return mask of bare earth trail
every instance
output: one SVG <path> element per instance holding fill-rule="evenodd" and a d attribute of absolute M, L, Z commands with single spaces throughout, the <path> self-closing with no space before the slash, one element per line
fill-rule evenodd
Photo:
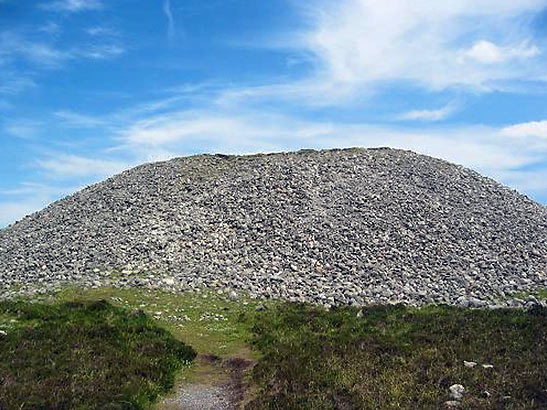
<path fill-rule="evenodd" d="M 253 361 L 238 357 L 223 359 L 213 355 L 198 355 L 196 362 L 196 367 L 191 377 L 191 381 L 182 381 L 176 389 L 174 394 L 160 402 L 156 408 L 159 410 L 236 410 L 244 399 L 245 386 L 243 382 L 244 372 L 252 367 Z"/>

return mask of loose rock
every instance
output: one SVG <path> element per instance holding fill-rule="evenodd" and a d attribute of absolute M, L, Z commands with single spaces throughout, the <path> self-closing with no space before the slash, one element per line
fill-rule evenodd
<path fill-rule="evenodd" d="M 437 302 L 482 308 L 490 306 L 524 308 L 540 302 L 532 299 L 498 302 L 498 296 L 547 287 L 547 208 L 475 172 L 441 160 L 406 151 L 382 148 L 315 151 L 245 156 L 200 155 L 139 166 L 76 193 L 0 231 L 0 297 L 35 290 L 45 293 L 66 284 L 88 286 L 144 286 L 150 288 L 173 287 L 196 290 L 206 287 L 237 290 L 255 298 L 279 298 L 316 303 L 328 307 L 345 304 L 402 303 L 416 305 Z"/>
<path fill-rule="evenodd" d="M 450 397 L 455 400 L 461 400 L 465 391 L 465 387 L 460 384 L 455 384 L 449 387 L 450 393 Z"/>

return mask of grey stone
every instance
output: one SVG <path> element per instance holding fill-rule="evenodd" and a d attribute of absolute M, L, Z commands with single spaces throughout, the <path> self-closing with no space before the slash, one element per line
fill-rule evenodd
<path fill-rule="evenodd" d="M 149 288 L 171 287 L 196 290 L 207 287 L 235 289 L 252 297 L 292 298 L 324 305 L 394 303 L 417 305 L 438 302 L 474 307 L 509 306 L 522 309 L 535 303 L 532 299 L 496 302 L 495 296 L 547 287 L 547 208 L 471 170 L 413 152 L 383 148 L 332 150 L 221 158 L 207 154 L 139 166 L 94 185 L 49 206 L 0 231 L 0 296 L 49 291 L 67 285 L 145 286 Z"/>
<path fill-rule="evenodd" d="M 455 400 L 461 400 L 463 397 L 464 392 L 465 394 L 465 389 L 463 385 L 459 384 L 455 384 L 449 387 L 450 393 L 450 397 Z"/>

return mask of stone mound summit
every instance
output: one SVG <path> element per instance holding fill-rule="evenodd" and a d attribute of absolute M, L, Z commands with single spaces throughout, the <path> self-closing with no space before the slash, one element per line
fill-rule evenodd
<path fill-rule="evenodd" d="M 253 295 L 316 302 L 324 305 L 399 302 L 411 304 L 442 302 L 475 306 L 491 305 L 516 291 L 531 290 L 547 286 L 547 208 L 477 173 L 445 161 L 407 151 L 383 148 L 295 152 L 246 156 L 200 155 L 138 166 L 66 198 L 0 231 L 0 294 L 8 295 L 23 286 L 52 290 L 65 284 L 163 287 L 175 289 L 215 288 L 220 291 L 241 290 Z"/>

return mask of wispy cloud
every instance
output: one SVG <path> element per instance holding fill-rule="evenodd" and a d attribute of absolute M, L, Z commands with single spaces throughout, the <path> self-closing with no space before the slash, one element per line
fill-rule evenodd
<path fill-rule="evenodd" d="M 150 147 L 154 148 L 166 146 L 191 147 L 199 146 L 205 149 L 237 151 L 238 152 L 252 151 L 267 147 L 280 147 L 291 139 L 309 138 L 325 135 L 333 129 L 327 124 L 309 123 L 281 115 L 269 114 L 224 114 L 207 111 L 181 111 L 152 117 L 138 121 L 125 129 L 121 134 L 127 144 L 136 147 Z"/>
<path fill-rule="evenodd" d="M 545 6 L 545 1 L 541 0 L 483 0 L 472 2 L 465 0 L 442 2 L 434 0 L 417 0 L 411 3 L 404 0 L 392 0 L 385 2 L 370 0 L 346 0 L 321 7 L 311 12 L 315 22 L 314 27 L 305 37 L 305 45 L 322 63 L 322 69 L 331 81 L 354 84 L 390 81 L 411 81 L 426 88 L 436 90 L 457 86 L 470 87 L 477 89 L 496 89 L 496 83 L 519 77 L 537 77 L 542 63 L 530 60 L 539 54 L 539 49 L 529 41 L 529 34 L 519 17 L 527 13 L 540 12 Z M 461 59 L 462 49 L 476 57 L 483 51 L 487 51 L 489 63 L 506 63 L 493 67 L 484 66 L 485 59 Z M 525 64 L 509 61 L 516 58 L 528 60 Z"/>
<path fill-rule="evenodd" d="M 428 110 L 412 110 L 401 114 L 395 117 L 396 120 L 405 121 L 422 121 L 431 122 L 444 120 L 456 111 L 459 107 L 454 103 L 450 103 L 438 109 Z"/>
<path fill-rule="evenodd" d="M 519 138 L 533 137 L 547 140 L 547 119 L 542 121 L 535 121 L 511 125 L 506 127 L 502 129 L 502 135 Z"/>
<path fill-rule="evenodd" d="M 118 44 L 110 42 L 99 44 L 84 44 L 67 49 L 63 49 L 56 47 L 55 43 L 51 43 L 30 40 L 19 34 L 11 31 L 0 32 L 0 62 L 3 58 L 6 62 L 13 64 L 19 60 L 28 61 L 39 67 L 49 69 L 56 69 L 71 61 L 81 58 L 94 59 L 108 59 L 117 57 L 125 52 L 125 48 Z"/>
<path fill-rule="evenodd" d="M 31 139 L 37 135 L 40 129 L 43 124 L 37 121 L 33 120 L 22 120 L 14 121 L 16 120 L 11 120 L 4 126 L 3 130 L 8 134 L 16 137 L 22 139 Z"/>
<path fill-rule="evenodd" d="M 77 12 L 91 10 L 99 10 L 104 7 L 103 3 L 99 0 L 59 0 L 40 4 L 40 7 L 44 9 L 53 11 L 62 12 Z"/>
<path fill-rule="evenodd" d="M 102 26 L 91 26 L 93 27 L 89 27 L 84 31 L 89 35 L 95 37 L 107 36 L 110 37 L 115 37 L 119 35 L 118 31 L 110 27 Z"/>
<path fill-rule="evenodd" d="M 313 68 L 309 73 L 296 80 L 229 91 L 221 99 L 221 103 L 233 103 L 245 98 L 264 99 L 299 100 L 311 105 L 338 105 L 342 102 L 373 93 L 387 85 L 406 85 L 432 92 L 451 90 L 482 92 L 508 89 L 529 81 L 545 81 L 545 67 L 547 63 L 541 44 L 535 42 L 529 24 L 529 16 L 542 11 L 546 5 L 545 0 L 480 0 L 476 1 L 462 0 L 447 1 L 427 0 L 390 0 L 381 2 L 374 0 L 346 0 L 334 2 L 312 0 L 296 3 L 308 25 L 302 32 L 278 38 L 273 42 L 273 46 L 304 54 Z"/>
<path fill-rule="evenodd" d="M 508 170 L 535 162 L 547 153 L 547 145 L 542 151 L 525 145 L 515 147 L 514 142 L 502 137 L 503 129 L 483 126 L 428 128 L 419 130 L 371 124 L 334 122 L 304 121 L 287 115 L 269 115 L 253 112 L 237 115 L 222 115 L 209 111 L 186 111 L 151 117 L 128 126 L 122 135 L 127 145 L 136 150 L 165 149 L 171 152 L 183 152 L 198 146 L 209 151 L 234 152 L 256 152 L 266 150 L 279 150 L 304 147 L 326 148 L 340 146 L 389 146 L 410 149 L 466 165 L 489 174 L 501 170 Z"/>
<path fill-rule="evenodd" d="M 125 48 L 115 44 L 103 44 L 99 45 L 93 45 L 88 47 L 81 50 L 76 50 L 72 51 L 72 56 L 79 56 L 91 59 L 102 60 L 107 59 L 114 58 L 121 55 L 125 53 Z"/>
<path fill-rule="evenodd" d="M 93 128 L 102 126 L 106 124 L 104 119 L 88 115 L 84 115 L 73 112 L 66 110 L 58 111 L 54 113 L 55 117 L 60 120 L 62 124 L 69 127 L 80 128 Z"/>
<path fill-rule="evenodd" d="M 547 121 L 517 124 L 505 127 L 477 126 L 427 126 L 420 129 L 405 127 L 354 122 L 307 120 L 288 114 L 275 114 L 249 110 L 235 112 L 220 110 L 216 107 L 200 110 L 175 110 L 172 105 L 176 103 L 167 99 L 137 106 L 100 117 L 76 113 L 71 111 L 57 111 L 54 116 L 65 126 L 85 130 L 93 129 L 109 137 L 110 148 L 103 147 L 100 152 L 88 156 L 59 153 L 49 153 L 33 162 L 47 181 L 75 181 L 96 182 L 137 164 L 201 152 L 218 152 L 238 154 L 290 150 L 306 147 L 317 149 L 354 146 L 373 147 L 387 146 L 406 149 L 441 158 L 467 166 L 530 194 L 547 197 L 547 186 L 537 176 L 546 174 L 528 168 L 547 159 L 547 140 L 544 133 Z M 0 197 L 0 207 L 15 209 L 13 199 L 2 202 Z M 32 195 L 19 192 L 29 204 Z M 522 143 L 515 143 L 515 138 L 526 138 Z"/>
<path fill-rule="evenodd" d="M 11 69 L 4 69 L 0 71 L 0 94 L 6 94 L 10 95 L 17 94 L 31 88 L 36 87 L 36 83 L 30 75 L 25 73 L 17 72 Z"/>
<path fill-rule="evenodd" d="M 540 50 L 537 46 L 529 44 L 529 41 L 525 41 L 519 44 L 501 47 L 488 40 L 479 40 L 472 47 L 464 52 L 463 56 L 481 63 L 488 64 L 495 64 L 504 62 L 513 59 L 528 59 L 536 56 L 540 54 Z"/>
<path fill-rule="evenodd" d="M 4 31 L 0 33 L 0 58 L 3 56 L 8 62 L 12 62 L 17 59 L 23 59 L 42 66 L 50 68 L 59 66 L 70 57 L 70 53 L 57 49 L 46 43 L 42 42 L 29 41 L 20 35 L 12 31 Z"/>
<path fill-rule="evenodd" d="M 45 207 L 48 204 L 55 200 L 75 192 L 84 187 L 79 185 L 55 186 L 29 182 L 23 182 L 15 188 L 7 190 L 0 190 L 0 228 L 9 224 Z"/>
<path fill-rule="evenodd" d="M 61 32 L 61 28 L 59 24 L 58 24 L 54 22 L 50 21 L 38 28 L 38 31 L 46 33 L 52 35 L 57 35 Z"/>
<path fill-rule="evenodd" d="M 21 200 L 13 201 L 0 201 L 0 228 L 19 220 L 28 215 L 43 208 L 45 206 L 53 199 L 49 197 L 40 198 L 30 197 Z"/>
<path fill-rule="evenodd" d="M 70 179 L 80 177 L 84 177 L 88 178 L 93 177 L 98 178 L 106 177 L 122 171 L 131 165 L 127 163 L 119 160 L 111 160 L 95 158 L 91 158 L 75 155 L 64 155 L 60 154 L 53 158 L 38 160 L 36 162 L 37 166 L 42 170 L 55 177 Z"/>
<path fill-rule="evenodd" d="M 162 9 L 164 14 L 165 14 L 167 21 L 167 35 L 169 39 L 172 39 L 174 35 L 175 30 L 174 25 L 174 21 L 171 8 L 170 0 L 164 0 Z"/>
<path fill-rule="evenodd" d="M 224 110 L 215 105 L 207 109 L 176 109 L 176 98 L 144 104 L 102 117 L 87 116 L 70 112 L 57 112 L 56 116 L 69 126 L 85 128 L 97 127 L 98 132 L 110 133 L 112 146 L 108 151 L 113 155 L 123 155 L 133 163 L 199 152 L 220 152 L 245 153 L 294 149 L 305 147 L 325 148 L 341 146 L 390 146 L 408 149 L 460 163 L 491 176 L 503 175 L 504 181 L 517 181 L 508 177 L 514 172 L 522 173 L 521 168 L 547 159 L 547 121 L 530 122 L 503 127 L 481 126 L 427 126 L 418 130 L 413 127 L 337 121 L 307 120 L 288 114 L 265 112 L 254 109 Z M 437 110 L 419 110 L 403 115 L 409 119 L 435 121 L 458 107 L 454 102 Z M 515 143 L 515 138 L 525 138 L 525 143 Z M 48 162 L 49 169 L 57 167 Z M 547 196 L 547 185 L 544 191 Z"/>
<path fill-rule="evenodd" d="M 239 114 L 192 110 L 166 113 L 141 120 L 127 126 L 121 133 L 124 152 L 130 151 L 142 159 L 149 153 L 162 153 L 164 159 L 170 156 L 191 154 L 197 151 L 206 152 L 245 153 L 298 149 L 303 147 L 324 148 L 355 146 L 373 147 L 386 146 L 413 150 L 425 154 L 441 158 L 470 167 L 488 176 L 495 177 L 517 189 L 530 189 L 522 176 L 534 173 L 525 168 L 547 159 L 547 142 L 544 138 L 543 121 L 526 132 L 530 124 L 517 124 L 513 128 L 484 126 L 457 126 L 429 127 L 420 129 L 361 123 L 332 122 L 305 120 L 282 114 L 267 114 L 250 111 Z M 507 138 L 508 129 L 516 130 L 529 136 L 525 144 L 516 144 L 512 138 Z M 534 186 L 533 192 L 543 196 L 547 195 L 547 184 L 542 186 Z"/>

